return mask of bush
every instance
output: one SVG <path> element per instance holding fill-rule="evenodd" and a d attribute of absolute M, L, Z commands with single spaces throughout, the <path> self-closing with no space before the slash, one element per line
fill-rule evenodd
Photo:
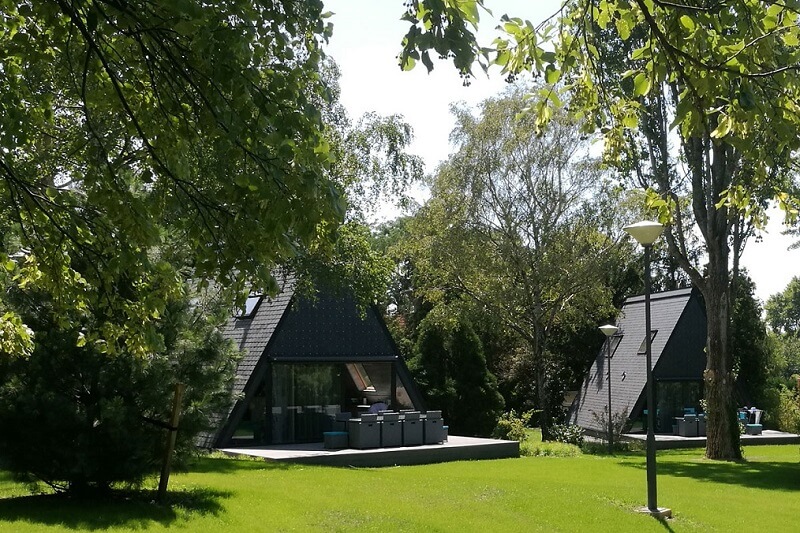
<path fill-rule="evenodd" d="M 614 450 L 618 452 L 641 452 L 645 450 L 645 442 L 637 440 L 618 440 L 614 442 Z M 608 448 L 607 443 L 600 441 L 590 441 L 586 440 L 580 448 L 583 453 L 593 455 L 606 455 L 608 452 Z"/>
<path fill-rule="evenodd" d="M 504 440 L 510 440 L 522 442 L 528 438 L 527 429 L 529 423 L 532 415 L 532 411 L 525 412 L 518 416 L 514 409 L 509 412 L 502 414 L 492 434 L 492 437 Z"/>
<path fill-rule="evenodd" d="M 538 428 L 530 428 L 525 431 L 526 435 L 524 440 L 520 442 L 520 455 L 526 457 L 530 456 L 547 457 L 573 457 L 581 455 L 582 451 L 578 446 L 561 442 L 555 442 L 551 441 L 543 442 L 541 436 L 541 430 Z"/>
<path fill-rule="evenodd" d="M 582 450 L 577 446 L 560 442 L 543 442 L 531 443 L 525 442 L 520 448 L 520 455 L 525 456 L 550 457 L 575 457 L 582 454 Z"/>
<path fill-rule="evenodd" d="M 627 407 L 621 411 L 613 413 L 611 420 L 613 435 L 612 435 L 614 442 L 620 442 L 621 437 L 630 426 L 629 412 Z M 597 426 L 605 430 L 600 435 L 601 440 L 607 441 L 608 437 L 608 408 L 606 405 L 601 413 L 594 411 L 591 412 Z"/>
<path fill-rule="evenodd" d="M 424 395 L 427 406 L 441 410 L 452 434 L 471 436 L 483 436 L 490 435 L 503 411 L 505 403 L 498 390 L 496 377 L 488 370 L 482 344 L 470 321 L 455 308 L 440 306 L 429 313 L 420 323 L 414 357 L 408 365 Z"/>
<path fill-rule="evenodd" d="M 779 394 L 777 414 L 771 418 L 776 424 L 779 430 L 794 433 L 800 433 L 800 406 L 796 392 L 782 386 Z"/>
<path fill-rule="evenodd" d="M 0 360 L 0 427 L 13 429 L 0 431 L 0 455 L 2 466 L 23 481 L 42 481 L 54 488 L 75 493 L 107 491 L 115 484 L 135 485 L 160 469 L 166 431 L 156 422 L 166 422 L 170 414 L 174 382 L 187 383 L 177 438 L 174 467 L 178 468 L 195 452 L 193 437 L 210 424 L 209 417 L 230 401 L 228 386 L 236 359 L 229 345 L 218 332 L 217 323 L 190 305 L 188 299 L 170 302 L 161 322 L 163 349 L 144 358 L 122 349 L 112 356 L 87 343 L 81 346 L 77 341 L 85 316 L 69 316 L 62 323 L 47 305 L 46 297 L 37 294 L 39 305 L 28 310 L 26 321 L 35 330 L 35 347 L 31 357 Z"/>
<path fill-rule="evenodd" d="M 575 445 L 579 447 L 582 446 L 584 439 L 583 430 L 580 426 L 569 424 L 554 424 L 551 429 L 552 436 L 555 441 Z"/>

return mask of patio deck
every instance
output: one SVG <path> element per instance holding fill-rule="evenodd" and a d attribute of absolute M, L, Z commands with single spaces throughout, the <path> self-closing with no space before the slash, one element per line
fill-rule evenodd
<path fill-rule="evenodd" d="M 800 444 L 800 435 L 771 430 L 763 430 L 762 435 L 741 435 L 741 442 L 742 446 L 759 445 L 784 444 Z M 656 449 L 700 448 L 706 447 L 706 437 L 685 437 L 668 434 L 655 434 L 656 445 Z M 627 439 L 645 441 L 646 437 L 646 433 L 629 433 L 622 436 Z"/>
<path fill-rule="evenodd" d="M 442 444 L 426 445 L 407 447 L 366 449 L 324 449 L 322 443 L 295 444 L 237 448 L 225 448 L 218 450 L 229 455 L 243 455 L 263 458 L 268 461 L 278 461 L 335 466 L 374 467 L 425 464 L 464 460 L 511 458 L 519 457 L 519 443 L 515 441 L 508 441 L 480 438 L 449 436 L 448 441 Z"/>

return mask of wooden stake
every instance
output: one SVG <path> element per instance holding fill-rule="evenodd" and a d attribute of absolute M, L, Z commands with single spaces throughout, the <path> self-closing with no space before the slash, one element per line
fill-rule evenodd
<path fill-rule="evenodd" d="M 158 491 L 157 499 L 160 503 L 166 494 L 171 465 L 171 459 L 176 442 L 178 425 L 180 417 L 180 410 L 182 398 L 185 390 L 185 384 L 176 382 L 174 390 L 174 395 L 171 415 L 169 425 L 167 446 L 165 452 Z"/>

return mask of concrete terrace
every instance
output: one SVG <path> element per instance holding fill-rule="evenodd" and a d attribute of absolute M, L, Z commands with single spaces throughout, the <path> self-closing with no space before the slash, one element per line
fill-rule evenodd
<path fill-rule="evenodd" d="M 506 441 L 492 439 L 450 436 L 445 443 L 407 447 L 364 449 L 324 449 L 322 443 L 293 444 L 235 448 L 220 448 L 219 451 L 229 455 L 243 455 L 262 458 L 268 461 L 282 461 L 286 462 L 335 466 L 376 467 L 425 464 L 464 460 L 494 459 L 519 457 L 519 443 L 515 441 Z"/>
<path fill-rule="evenodd" d="M 741 442 L 742 446 L 759 445 L 792 444 L 800 444 L 800 435 L 772 430 L 763 430 L 762 435 L 741 435 Z M 706 437 L 684 437 L 666 434 L 655 434 L 656 449 L 700 448 L 706 447 Z M 646 433 L 629 433 L 622 435 L 623 439 L 633 440 L 646 441 Z"/>

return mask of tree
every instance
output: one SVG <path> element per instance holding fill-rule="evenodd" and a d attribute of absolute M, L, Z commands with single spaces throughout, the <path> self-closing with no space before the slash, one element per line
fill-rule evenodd
<path fill-rule="evenodd" d="M 156 267 L 153 252 L 171 235 L 182 243 L 192 260 L 188 268 L 196 279 L 215 279 L 244 297 L 251 286 L 275 291 L 271 266 L 299 254 L 312 243 L 334 230 L 344 213 L 343 198 L 327 172 L 331 159 L 320 108 L 328 98 L 319 70 L 321 41 L 329 34 L 320 2 L 257 2 L 236 0 L 219 3 L 178 0 L 14 2 L 0 1 L 0 155 L 0 189 L 3 236 L 2 263 L 24 284 L 32 284 L 53 295 L 53 303 L 68 312 L 108 306 L 104 315 L 115 322 L 97 323 L 85 336 L 108 352 L 131 349 L 146 353 L 167 300 L 181 287 L 181 277 Z M 1 329 L 12 334 L 4 344 L 6 354 L 32 350 L 18 316 L 6 309 Z M 150 286 L 150 297 L 136 300 L 119 295 L 114 284 L 125 277 Z"/>
<path fill-rule="evenodd" d="M 441 306 L 424 318 L 420 324 L 414 357 L 409 361 L 409 366 L 425 395 L 426 401 L 431 408 L 441 410 L 451 429 L 455 433 L 488 437 L 496 425 L 504 405 L 503 397 L 498 393 L 496 377 L 488 371 L 482 345 L 471 324 L 456 307 Z"/>
<path fill-rule="evenodd" d="M 522 338 L 527 368 L 533 368 L 544 436 L 549 437 L 548 429 L 558 416 L 564 388 L 557 385 L 558 357 L 547 347 L 551 332 L 566 320 L 593 316 L 595 321 L 610 314 L 610 295 L 605 280 L 615 243 L 598 230 L 613 218 L 614 210 L 594 209 L 588 202 L 600 189 L 599 169 L 579 154 L 587 147 L 574 122 L 554 121 L 550 130 L 536 136 L 530 119 L 515 119 L 525 104 L 519 89 L 483 103 L 479 118 L 462 108 L 454 108 L 457 125 L 451 136 L 458 149 L 439 170 L 432 185 L 432 197 L 413 222 L 416 240 L 411 253 L 415 267 L 429 289 L 426 297 L 433 302 L 446 302 L 454 298 L 466 298 Z"/>
<path fill-rule="evenodd" d="M 329 94 L 329 101 L 321 104 L 325 126 L 325 134 L 333 159 L 327 171 L 331 180 L 343 193 L 346 204 L 344 222 L 331 232 L 328 239 L 319 239 L 309 247 L 308 253 L 299 254 L 287 263 L 300 277 L 301 285 L 310 290 L 314 290 L 311 280 L 352 291 L 362 304 L 370 304 L 382 297 L 389 283 L 393 265 L 383 251 L 372 246 L 373 240 L 368 224 L 381 207 L 391 200 L 404 207 L 409 203 L 406 193 L 411 186 L 422 179 L 423 166 L 419 157 L 408 153 L 408 148 L 413 139 L 413 130 L 399 115 L 383 116 L 368 112 L 354 123 L 340 102 L 339 71 L 335 62 L 328 58 L 323 64 L 322 74 Z"/>
<path fill-rule="evenodd" d="M 773 386 L 778 369 L 773 352 L 773 348 L 768 339 L 765 324 L 762 318 L 762 310 L 759 301 L 754 297 L 755 285 L 745 272 L 741 272 L 735 287 L 731 324 L 732 333 L 731 340 L 733 363 L 741 393 L 747 403 L 751 405 L 765 406 L 768 388 Z"/>
<path fill-rule="evenodd" d="M 41 3 L 0 1 L 0 198 L 2 280 L 10 287 L 1 300 L 0 416 L 4 427 L 25 427 L 25 431 L 3 441 L 3 456 L 15 472 L 28 472 L 54 485 L 103 488 L 114 482 L 136 482 L 153 471 L 162 430 L 145 419 L 165 421 L 172 381 L 188 382 L 178 446 L 182 457 L 192 446 L 192 437 L 228 397 L 224 384 L 235 358 L 216 330 L 227 315 L 198 316 L 196 293 L 214 288 L 224 311 L 252 291 L 277 291 L 272 269 L 288 264 L 305 274 L 323 270 L 353 280 L 358 296 L 374 295 L 385 280 L 390 266 L 368 247 L 366 231 L 356 210 L 347 211 L 346 197 L 370 178 L 373 191 L 398 190 L 419 173 L 419 161 L 404 152 L 412 132 L 398 117 L 369 116 L 355 127 L 337 113 L 335 70 L 325 70 L 319 43 L 330 34 L 320 2 L 230 2 L 77 0 Z M 56 433 L 74 437 L 69 447 L 47 436 Z M 367 136 L 382 142 L 367 146 Z"/>
<path fill-rule="evenodd" d="M 194 454 L 194 439 L 199 431 L 212 429 L 214 415 L 228 406 L 236 358 L 232 348 L 220 333 L 220 325 L 228 316 L 229 302 L 215 302 L 198 293 L 169 301 L 159 325 L 159 349 L 143 357 L 129 350 L 120 350 L 112 358 L 95 345 L 80 342 L 81 334 L 91 327 L 89 320 L 103 320 L 96 316 L 89 318 L 80 313 L 70 314 L 66 323 L 50 297 L 37 291 L 10 288 L 9 301 L 35 333 L 35 347 L 30 357 L 0 359 L 0 426 L 14 430 L 0 432 L 0 455 L 2 466 L 24 481 L 42 481 L 58 490 L 68 490 L 73 494 L 108 490 L 114 483 L 135 484 L 160 470 L 172 399 L 172 382 L 188 383 L 184 397 L 175 455 L 178 467 Z"/>
<path fill-rule="evenodd" d="M 770 296 L 765 306 L 767 323 L 771 330 L 771 334 L 778 356 L 782 363 L 782 376 L 783 382 L 793 388 L 797 386 L 796 378 L 800 373 L 800 278 L 795 277 L 787 285 L 783 291 Z"/>
<path fill-rule="evenodd" d="M 405 17 L 412 23 L 400 59 L 403 67 L 432 50 L 454 54 L 455 65 L 466 75 L 476 58 L 485 67 L 497 63 L 511 78 L 524 71 L 534 71 L 558 86 L 543 92 L 530 106 L 542 127 L 550 120 L 563 92 L 571 93 L 570 108 L 577 114 L 591 119 L 584 122 L 589 129 L 600 128 L 605 135 L 608 160 L 618 163 L 629 132 L 636 129 L 654 108 L 646 104 L 649 97 L 672 104 L 660 114 L 665 133 L 672 130 L 677 138 L 691 196 L 695 224 L 701 234 L 707 265 L 702 269 L 689 260 L 683 237 L 686 233 L 676 202 L 673 174 L 663 172 L 666 153 L 664 149 L 647 176 L 654 192 L 650 203 L 671 226 L 665 236 L 672 255 L 705 297 L 709 319 L 705 387 L 709 408 L 707 457 L 721 459 L 741 458 L 733 392 L 734 379 L 730 329 L 732 298 L 738 260 L 753 227 L 761 227 L 765 221 L 764 204 L 771 199 L 785 210 L 787 223 L 795 223 L 800 202 L 791 194 L 797 190 L 787 169 L 794 164 L 792 155 L 800 146 L 796 131 L 800 121 L 800 111 L 796 104 L 800 96 L 800 31 L 795 3 L 767 3 L 732 0 L 679 3 L 643 0 L 594 3 L 588 0 L 566 1 L 556 25 L 548 24 L 538 28 L 518 18 L 505 18 L 503 26 L 506 36 L 495 41 L 491 49 L 480 49 L 467 25 L 477 26 L 479 1 L 410 2 Z M 609 34 L 624 42 L 636 39 L 628 55 L 628 69 L 608 79 L 599 45 Z M 446 37 L 458 40 L 452 46 Z M 432 69 L 430 59 L 422 61 Z"/>
<path fill-rule="evenodd" d="M 784 291 L 770 296 L 765 306 L 767 321 L 770 327 L 774 332 L 788 336 L 800 336 L 800 277 L 794 277 L 788 284 Z"/>

